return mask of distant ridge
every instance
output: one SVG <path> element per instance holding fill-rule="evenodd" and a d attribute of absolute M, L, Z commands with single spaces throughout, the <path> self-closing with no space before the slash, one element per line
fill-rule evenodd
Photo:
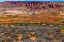
<path fill-rule="evenodd" d="M 64 1 L 3 1 L 6 2 L 64 2 Z"/>
<path fill-rule="evenodd" d="M 22 7 L 22 6 L 27 8 L 28 9 L 34 10 L 41 9 L 46 9 L 55 8 L 59 8 L 64 6 L 62 4 L 57 2 L 53 2 L 41 1 L 6 1 L 0 4 L 2 5 L 0 6 L 4 7 L 9 7 L 13 6 L 14 7 L 18 7 L 16 6 Z M 8 6 L 6 6 L 6 5 L 7 5 Z"/>

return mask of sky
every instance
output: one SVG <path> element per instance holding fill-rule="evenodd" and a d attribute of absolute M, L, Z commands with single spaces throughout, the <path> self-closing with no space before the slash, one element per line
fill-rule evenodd
<path fill-rule="evenodd" d="M 19 0 L 19 1 L 59 1 L 63 1 L 64 3 L 64 0 Z M 0 0 L 0 2 L 4 2 L 5 0 Z M 8 1 L 12 1 L 13 0 L 6 0 Z M 18 1 L 16 0 L 13 1 Z"/>

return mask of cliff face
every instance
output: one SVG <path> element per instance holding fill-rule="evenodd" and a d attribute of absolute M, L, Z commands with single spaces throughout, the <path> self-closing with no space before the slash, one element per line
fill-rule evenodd
<path fill-rule="evenodd" d="M 14 11 L 12 10 L 16 11 L 14 10 L 21 11 L 25 11 L 29 13 L 32 12 L 38 13 L 41 12 L 52 11 L 50 12 L 55 11 L 63 11 L 64 9 L 64 8 L 61 7 L 64 7 L 63 3 L 64 5 L 64 3 L 56 2 L 23 2 L 15 1 L 17 2 L 13 1 L 9 1 L 11 2 L 7 1 L 5 2 L 1 2 L 0 5 L 0 11 L 11 11 L 9 10 Z"/>
<path fill-rule="evenodd" d="M 9 1 L 0 3 L 1 5 L 1 6 L 5 7 L 3 6 L 8 7 L 15 7 L 19 6 L 17 7 L 21 6 L 19 7 L 24 6 L 30 9 L 36 9 L 34 10 L 38 9 L 42 9 L 55 8 L 59 8 L 64 6 L 60 3 L 56 2 L 16 2 L 12 1 L 8 2 Z"/>
<path fill-rule="evenodd" d="M 0 20 L 4 19 L 3 20 L 3 21 L 1 21 L 0 22 L 4 23 L 3 22 L 4 20 L 5 23 L 11 22 L 16 22 L 14 21 L 18 22 L 32 22 L 36 21 L 37 22 L 41 21 L 48 22 L 56 22 L 62 20 L 63 22 L 64 18 L 64 14 L 63 16 L 64 12 L 64 8 L 62 7 L 64 7 L 64 3 L 56 2 L 4 2 L 0 3 L 0 15 L 3 15 L 1 16 L 0 17 L 5 16 L 2 18 L 0 18 Z M 18 18 L 17 19 L 17 20 L 14 19 Z M 6 18 L 4 18 L 4 17 L 5 17 Z M 14 18 L 13 19 L 13 17 L 14 17 Z M 13 21 L 12 21 L 12 20 L 13 20 Z"/>

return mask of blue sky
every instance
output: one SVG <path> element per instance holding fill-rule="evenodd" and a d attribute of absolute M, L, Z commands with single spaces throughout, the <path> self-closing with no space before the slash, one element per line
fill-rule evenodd
<path fill-rule="evenodd" d="M 21 1 L 64 1 L 64 0 L 19 0 Z M 0 0 L 0 2 L 4 2 L 6 0 Z M 18 1 L 18 0 L 14 0 L 17 1 Z M 11 0 L 9 0 L 9 1 L 10 1 Z"/>

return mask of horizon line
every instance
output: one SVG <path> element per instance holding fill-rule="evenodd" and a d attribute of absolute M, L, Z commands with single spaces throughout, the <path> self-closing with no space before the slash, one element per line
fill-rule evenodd
<path fill-rule="evenodd" d="M 1 1 L 4 2 L 64 2 L 64 1 Z"/>

